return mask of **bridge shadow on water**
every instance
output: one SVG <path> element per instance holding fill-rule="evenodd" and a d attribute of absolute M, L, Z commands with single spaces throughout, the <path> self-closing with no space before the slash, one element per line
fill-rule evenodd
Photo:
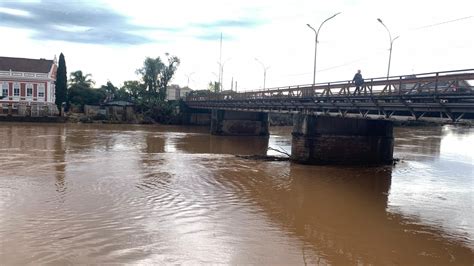
<path fill-rule="evenodd" d="M 208 135 L 196 134 L 194 135 L 187 135 L 180 141 L 176 141 L 176 148 L 180 151 L 187 153 L 200 153 L 223 154 L 248 155 L 266 155 L 269 142 L 269 138 L 265 137 L 245 137 L 241 136 L 237 137 L 227 137 Z"/>
<path fill-rule="evenodd" d="M 473 251 L 463 243 L 455 239 L 449 238 L 441 228 L 422 224 L 414 218 L 387 211 L 387 207 L 392 179 L 392 167 L 364 168 L 309 166 L 287 163 L 276 163 L 257 164 L 255 168 L 264 168 L 264 173 L 257 177 L 251 173 L 241 173 L 242 176 L 249 175 L 244 184 L 248 190 L 245 195 L 262 208 L 267 217 L 290 234 L 303 241 L 302 253 L 307 263 L 316 263 L 325 262 L 338 265 L 357 264 L 399 264 L 420 265 L 473 264 Z M 311 253 L 317 255 L 312 257 Z"/>
<path fill-rule="evenodd" d="M 317 263 L 321 259 L 332 264 L 349 264 L 353 263 L 374 264 L 473 264 L 473 250 L 463 241 L 452 237 L 440 226 L 424 224 L 419 218 L 389 210 L 388 205 L 392 180 L 392 167 L 340 167 L 299 165 L 287 162 L 263 162 L 244 160 L 236 164 L 248 167 L 240 170 L 238 176 L 227 170 L 233 165 L 226 165 L 226 169 L 216 173 L 221 182 L 229 182 L 240 188 L 236 193 L 242 193 L 240 197 L 255 203 L 269 219 L 287 232 L 303 241 L 302 255 L 307 256 L 304 261 Z M 187 134 L 172 141 L 175 149 L 180 152 L 195 154 L 267 154 L 267 147 L 282 144 L 286 150 L 288 142 L 287 137 L 278 138 L 279 131 L 277 136 L 268 138 L 250 137 L 224 137 L 201 134 Z M 396 151 L 401 155 L 418 160 L 432 160 L 439 157 L 442 127 L 414 130 L 401 128 L 396 131 Z M 281 131 L 288 134 L 288 128 Z M 318 256 L 311 257 L 311 251 Z"/>

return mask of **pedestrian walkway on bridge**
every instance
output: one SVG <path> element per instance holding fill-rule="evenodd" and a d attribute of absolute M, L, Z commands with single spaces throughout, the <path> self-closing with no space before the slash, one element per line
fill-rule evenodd
<path fill-rule="evenodd" d="M 187 107 L 201 109 L 213 109 L 243 111 L 335 115 L 346 117 L 352 116 L 366 118 L 372 115 L 383 116 L 387 118 L 395 116 L 418 119 L 426 117 L 448 118 L 455 122 L 461 119 L 474 119 L 474 69 L 447 71 L 398 76 L 365 79 L 359 91 L 355 90 L 356 86 L 351 80 L 312 84 L 288 86 L 267 89 L 238 92 L 230 91 L 219 93 L 206 92 L 192 93 L 186 98 Z"/>

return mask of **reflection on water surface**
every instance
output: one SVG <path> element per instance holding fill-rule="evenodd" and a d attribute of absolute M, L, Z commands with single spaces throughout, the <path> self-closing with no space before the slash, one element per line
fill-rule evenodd
<path fill-rule="evenodd" d="M 273 128 L 270 139 L 257 137 L 219 137 L 209 135 L 206 127 L 135 126 L 125 125 L 53 125 L 0 123 L 0 260 L 5 264 L 46 263 L 250 263 L 277 264 L 329 263 L 334 264 L 473 264 L 474 237 L 472 204 L 473 186 L 473 157 L 474 129 L 445 126 L 434 127 L 396 128 L 396 140 L 395 157 L 403 159 L 394 167 L 361 168 L 355 167 L 306 166 L 286 162 L 263 162 L 237 158 L 232 154 L 266 154 L 268 146 L 290 151 L 291 128 Z"/>

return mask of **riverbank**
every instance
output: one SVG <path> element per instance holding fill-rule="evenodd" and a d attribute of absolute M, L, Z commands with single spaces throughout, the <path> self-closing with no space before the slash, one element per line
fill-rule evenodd
<path fill-rule="evenodd" d="M 0 116 L 0 122 L 24 122 L 45 123 L 62 123 L 66 122 L 67 119 L 64 117 L 55 116 L 41 117 L 36 117 L 16 116 Z"/>
<path fill-rule="evenodd" d="M 161 121 L 157 121 L 147 116 L 137 114 L 133 120 L 125 121 L 107 119 L 102 116 L 91 117 L 80 113 L 69 113 L 64 117 L 55 116 L 41 117 L 9 116 L 0 116 L 0 122 L 23 122 L 46 123 L 76 123 L 99 124 L 145 124 L 168 125 L 185 125 L 184 120 L 181 116 L 168 117 Z M 464 120 L 458 122 L 454 122 L 447 120 L 398 120 L 392 119 L 395 127 L 411 127 L 434 126 L 453 125 L 473 127 L 474 125 L 474 121 Z M 269 127 L 289 126 L 293 126 L 293 115 L 289 114 L 269 114 Z"/>

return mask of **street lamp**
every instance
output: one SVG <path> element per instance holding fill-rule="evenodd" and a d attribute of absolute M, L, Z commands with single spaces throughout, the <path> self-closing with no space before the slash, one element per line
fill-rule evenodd
<path fill-rule="evenodd" d="M 325 20 L 321 23 L 318 29 L 319 30 L 315 30 L 310 24 L 306 24 L 309 28 L 313 30 L 315 34 L 315 45 L 314 62 L 314 67 L 313 80 L 313 84 L 315 84 L 316 66 L 317 51 L 318 37 L 320 30 L 324 23 L 342 13 L 340 12 L 338 12 Z"/>
<path fill-rule="evenodd" d="M 381 23 L 387 31 L 389 35 L 390 40 L 389 57 L 388 66 L 387 75 L 387 79 L 389 78 L 390 72 L 391 59 L 393 43 L 395 40 L 399 38 L 399 36 L 394 37 L 393 40 L 390 32 L 388 28 L 382 21 L 380 18 L 377 18 L 377 21 Z"/>
<path fill-rule="evenodd" d="M 264 76 L 263 81 L 263 89 L 267 88 L 266 87 L 266 72 L 270 67 L 269 65 L 268 67 L 263 64 L 264 63 L 259 60 L 260 59 L 254 58 L 258 63 L 260 63 L 263 69 Z"/>

